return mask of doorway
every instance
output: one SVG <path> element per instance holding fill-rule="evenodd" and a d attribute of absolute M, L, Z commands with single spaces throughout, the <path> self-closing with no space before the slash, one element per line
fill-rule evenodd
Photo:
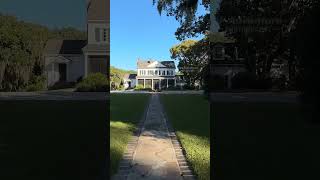
<path fill-rule="evenodd" d="M 66 82 L 67 78 L 67 68 L 66 64 L 61 64 L 63 63 L 59 64 L 59 81 L 62 82 Z"/>

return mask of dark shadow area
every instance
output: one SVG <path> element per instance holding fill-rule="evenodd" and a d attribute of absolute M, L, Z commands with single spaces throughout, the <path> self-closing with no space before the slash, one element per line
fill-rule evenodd
<path fill-rule="evenodd" d="M 212 129 L 215 139 L 213 146 L 214 159 L 213 160 L 214 170 L 213 174 L 215 179 L 275 179 L 315 179 L 320 176 L 317 171 L 319 159 L 319 152 L 320 148 L 317 142 L 320 135 L 319 127 L 308 128 L 304 122 L 304 117 L 298 104 L 280 103 L 217 103 L 213 102 L 211 109 L 212 117 L 214 124 Z"/>
<path fill-rule="evenodd" d="M 1 160 L 0 173 L 1 179 L 39 179 L 43 180 L 52 179 L 77 179 L 82 180 L 103 179 L 107 176 L 109 147 L 107 148 L 109 143 L 107 123 L 108 115 L 108 102 L 104 101 L 0 101 L 1 118 L 0 133 L 0 144 L 4 144 L 6 148 L 0 151 Z"/>

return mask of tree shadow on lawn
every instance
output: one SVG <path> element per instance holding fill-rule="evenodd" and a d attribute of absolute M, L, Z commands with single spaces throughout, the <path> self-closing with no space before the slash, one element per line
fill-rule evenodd
<path fill-rule="evenodd" d="M 9 101 L 0 103 L 1 109 L 1 123 L 0 128 L 1 134 L 0 143 L 7 144 L 7 150 L 0 152 L 1 156 L 5 157 L 0 166 L 2 179 L 20 179 L 24 178 L 41 179 L 74 179 L 87 180 L 103 178 L 106 174 L 107 159 L 108 149 L 106 143 L 105 135 L 107 130 L 106 124 L 108 116 L 107 105 L 105 101 L 38 101 Z"/>
<path fill-rule="evenodd" d="M 219 179 L 275 179 L 308 179 L 315 175 L 318 165 L 320 148 L 316 145 L 319 140 L 319 133 L 312 136 L 308 135 L 303 123 L 303 117 L 297 104 L 279 103 L 213 103 L 212 109 L 214 125 L 213 130 L 215 142 L 213 146 L 213 150 L 215 158 L 213 163 L 214 165 L 214 178 Z"/>

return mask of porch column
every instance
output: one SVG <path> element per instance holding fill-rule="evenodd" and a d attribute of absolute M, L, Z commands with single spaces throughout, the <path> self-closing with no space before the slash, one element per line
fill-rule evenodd
<path fill-rule="evenodd" d="M 55 77 L 54 66 L 54 62 L 52 62 L 52 66 L 51 77 L 50 84 L 49 82 L 50 86 L 54 81 L 55 83 Z"/>
<path fill-rule="evenodd" d="M 174 79 L 174 85 L 176 88 L 176 79 Z"/>
<path fill-rule="evenodd" d="M 88 56 L 89 55 L 85 54 L 85 59 L 84 64 L 85 62 L 84 67 L 84 77 L 87 77 L 88 73 Z"/>
<path fill-rule="evenodd" d="M 143 85 L 145 89 L 145 79 L 143 79 Z"/>
<path fill-rule="evenodd" d="M 150 80 L 152 80 L 151 87 L 152 91 L 154 88 L 153 79 Z"/>
<path fill-rule="evenodd" d="M 167 83 L 167 89 L 168 87 L 168 79 L 166 79 Z"/>
<path fill-rule="evenodd" d="M 159 79 L 159 90 L 161 90 L 161 79 Z"/>

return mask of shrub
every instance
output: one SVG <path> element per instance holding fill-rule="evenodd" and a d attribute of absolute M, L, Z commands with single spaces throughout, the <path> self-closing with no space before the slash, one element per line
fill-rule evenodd
<path fill-rule="evenodd" d="M 100 73 L 92 73 L 94 74 L 90 74 L 79 83 L 78 83 L 76 87 L 76 91 L 83 92 L 105 92 L 109 90 L 109 82 L 107 78 L 104 74 Z"/>
<path fill-rule="evenodd" d="M 144 86 L 140 84 L 137 85 L 137 87 L 136 85 L 134 89 L 136 90 L 140 90 L 144 89 Z"/>
<path fill-rule="evenodd" d="M 46 83 L 45 85 L 46 79 L 44 76 L 33 76 L 30 81 L 28 85 L 27 85 L 25 89 L 30 92 L 31 91 L 41 91 L 46 89 Z"/>

